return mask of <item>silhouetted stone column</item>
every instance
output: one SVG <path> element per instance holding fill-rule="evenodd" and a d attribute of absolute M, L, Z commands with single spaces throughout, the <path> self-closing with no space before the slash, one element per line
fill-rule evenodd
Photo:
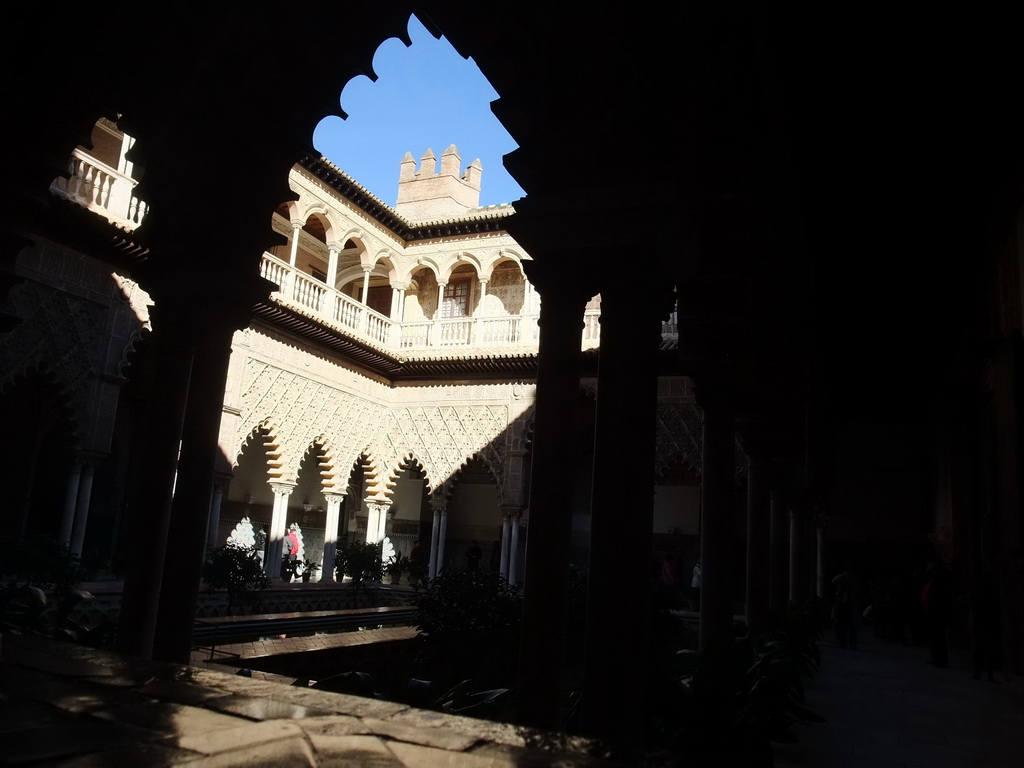
<path fill-rule="evenodd" d="M 225 384 L 230 357 L 233 327 L 210 328 L 195 351 L 187 409 L 182 432 L 181 449 L 168 534 L 169 557 L 165 559 L 153 657 L 157 659 L 187 664 L 190 656 L 192 631 L 196 613 L 213 490 L 216 458 Z"/>
<path fill-rule="evenodd" d="M 157 372 L 146 418 L 146 444 L 147 460 L 144 473 L 140 471 L 134 479 L 133 503 L 125 519 L 125 550 L 127 561 L 118 626 L 118 649 L 144 659 L 152 656 L 179 448 L 186 407 L 193 358 L 191 318 L 186 307 L 175 307 L 173 301 L 157 303 L 151 310 Z"/>
<path fill-rule="evenodd" d="M 790 603 L 799 604 L 803 602 L 807 596 L 807 563 L 806 540 L 804 511 L 801 506 L 796 505 L 790 509 L 790 522 L 789 597 Z"/>
<path fill-rule="evenodd" d="M 819 597 L 824 597 L 827 593 L 827 582 L 825 552 L 825 516 L 820 513 L 815 517 L 816 527 L 816 587 L 815 594 Z"/>
<path fill-rule="evenodd" d="M 696 397 L 703 410 L 703 454 L 701 532 L 701 574 L 699 648 L 703 651 L 710 645 L 731 646 L 733 639 L 734 574 L 732 565 L 733 547 L 732 519 L 735 512 L 735 406 L 732 383 L 725 377 L 697 382 Z"/>
<path fill-rule="evenodd" d="M 755 445 L 749 452 L 747 514 L 746 607 L 747 622 L 750 633 L 755 636 L 763 635 L 769 627 L 769 591 L 771 516 L 770 462 L 760 447 Z"/>
<path fill-rule="evenodd" d="M 532 465 L 524 588 L 524 603 L 520 653 L 518 719 L 524 725 L 556 729 L 561 723 L 561 688 L 566 646 L 566 617 L 568 582 L 568 556 L 571 540 L 573 499 L 573 484 L 565 480 L 575 476 L 581 345 L 584 309 L 589 296 L 572 292 L 572 282 L 558 286 L 554 275 L 546 275 L 546 285 L 537 286 L 538 278 L 545 275 L 537 262 L 525 262 L 530 278 L 542 294 Z"/>
<path fill-rule="evenodd" d="M 788 499 L 788 481 L 782 479 L 778 470 L 773 478 L 773 487 L 771 493 L 770 569 L 769 584 L 769 602 L 771 613 L 777 617 L 785 616 L 789 599 L 789 522 Z"/>
<path fill-rule="evenodd" d="M 584 662 L 583 729 L 586 734 L 600 738 L 618 751 L 642 746 L 646 714 L 635 700 L 637 681 L 645 679 L 650 659 L 646 650 L 649 634 L 649 573 L 652 545 L 657 394 L 657 353 L 661 338 L 661 321 L 657 306 L 649 295 L 644 303 L 636 303 L 632 284 L 602 292 L 600 349 L 593 476 L 595 485 L 592 497 Z M 635 482 L 608 482 L 621 472 L 624 449 L 635 472 Z M 623 637 L 629 637 L 630 653 L 623 653 Z"/>

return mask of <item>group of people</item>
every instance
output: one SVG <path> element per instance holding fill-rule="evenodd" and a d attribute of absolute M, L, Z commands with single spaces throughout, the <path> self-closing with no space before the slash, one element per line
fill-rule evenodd
<path fill-rule="evenodd" d="M 928 663 L 939 668 L 949 667 L 948 631 L 958 605 L 964 608 L 970 631 L 970 640 L 973 653 L 973 677 L 980 678 L 983 673 L 990 682 L 996 680 L 994 671 L 999 665 L 1000 643 L 998 582 L 989 565 L 984 563 L 972 576 L 966 590 L 959 590 L 960 600 L 956 599 L 951 571 L 937 558 L 930 558 L 925 567 L 912 572 L 897 572 L 869 583 L 853 563 L 833 578 L 832 617 L 838 642 L 841 648 L 858 649 L 858 627 L 867 619 L 872 623 L 875 636 L 891 642 L 927 645 Z"/>

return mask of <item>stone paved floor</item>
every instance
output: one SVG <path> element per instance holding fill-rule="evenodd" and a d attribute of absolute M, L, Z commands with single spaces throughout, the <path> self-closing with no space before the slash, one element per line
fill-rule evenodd
<path fill-rule="evenodd" d="M 1024 765 L 1024 681 L 1019 676 L 997 682 L 971 679 L 970 659 L 965 651 L 951 651 L 949 668 L 941 669 L 926 664 L 927 648 L 888 643 L 865 635 L 871 631 L 862 632 L 859 651 L 842 650 L 828 638 L 822 645 L 822 667 L 805 692 L 809 708 L 828 719 L 829 723 L 797 727 L 800 744 L 776 746 L 776 768 L 803 766 L 822 768 L 1020 768 Z"/>
<path fill-rule="evenodd" d="M 271 681 L 228 674 L 204 664 L 187 667 L 139 662 L 73 645 L 6 634 L 0 648 L 0 765 L 76 768 L 191 766 L 328 766 L 342 768 L 555 768 L 628 768 L 601 757 L 594 743 L 496 723 L 412 709 L 400 704 L 322 692 Z M 798 744 L 776 746 L 778 768 L 1003 768 L 1024 766 L 1024 681 L 994 682 L 972 680 L 964 654 L 953 653 L 949 670 L 925 665 L 925 648 L 900 646 L 865 638 L 860 651 L 842 651 L 827 641 L 822 645 L 823 667 L 807 687 L 808 706 L 828 718 L 829 724 L 800 726 Z"/>

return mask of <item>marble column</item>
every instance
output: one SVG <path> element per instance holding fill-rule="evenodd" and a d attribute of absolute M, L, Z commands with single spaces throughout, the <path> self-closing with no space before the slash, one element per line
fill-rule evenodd
<path fill-rule="evenodd" d="M 512 513 L 506 512 L 503 514 L 501 547 L 499 567 L 499 574 L 508 581 L 511 526 L 510 519 Z"/>
<path fill-rule="evenodd" d="M 391 505 L 390 502 L 372 501 L 367 500 L 367 504 L 368 514 L 366 543 L 379 543 L 385 538 L 387 526 L 387 515 Z"/>
<path fill-rule="evenodd" d="M 571 542 L 574 487 L 565 479 L 575 477 L 582 330 L 585 304 L 591 296 L 571 291 L 580 286 L 578 274 L 571 281 L 565 276 L 548 272 L 535 260 L 523 264 L 542 297 L 539 325 L 539 341 L 528 536 L 520 652 L 518 722 L 532 727 L 557 728 L 561 722 L 561 686 L 566 648 L 566 628 L 552 617 L 565 617 L 568 603 L 568 554 Z"/>
<path fill-rule="evenodd" d="M 296 486 L 294 482 L 277 481 L 269 483 L 274 493 L 274 500 L 265 569 L 266 574 L 273 580 L 280 581 L 284 539 L 286 534 L 288 507 L 288 499 Z"/>
<path fill-rule="evenodd" d="M 323 557 L 319 581 L 335 582 L 335 568 L 334 563 L 337 552 L 337 546 L 341 509 L 346 493 L 329 491 L 324 493 L 327 504 Z"/>
<path fill-rule="evenodd" d="M 290 246 L 289 261 L 289 265 L 294 268 L 297 263 L 297 251 L 301 230 L 305 223 L 303 220 L 291 220 L 292 232 L 292 236 Z"/>
<path fill-rule="evenodd" d="M 440 539 L 440 528 L 441 512 L 444 506 L 443 503 L 431 502 L 432 512 L 432 527 L 430 545 L 430 551 L 428 569 L 428 578 L 432 579 L 437 575 L 438 569 L 438 547 Z"/>
<path fill-rule="evenodd" d="M 85 461 L 82 466 L 75 510 L 75 514 L 69 548 L 71 554 L 80 558 L 82 554 L 90 505 L 92 487 L 95 467 L 92 461 Z"/>
<path fill-rule="evenodd" d="M 214 481 L 210 506 L 209 519 L 207 530 L 204 552 L 212 548 L 220 545 L 218 534 L 219 530 L 223 496 L 230 479 L 219 479 Z"/>
<path fill-rule="evenodd" d="M 441 509 L 440 520 L 437 552 L 438 572 L 443 570 L 445 562 L 448 513 L 447 506 Z"/>
<path fill-rule="evenodd" d="M 722 648 L 731 647 L 734 638 L 733 617 L 734 598 L 733 543 L 733 519 L 736 504 L 735 483 L 735 404 L 732 384 L 727 375 L 697 381 L 697 399 L 703 410 L 703 458 L 701 524 L 701 575 L 699 647 L 702 651 L 711 646 Z"/>
<path fill-rule="evenodd" d="M 660 307 L 656 297 L 648 295 L 643 303 L 635 301 L 635 285 L 617 282 L 601 293 L 601 325 L 594 448 L 589 561 L 585 626 L 582 728 L 585 734 L 602 739 L 620 754 L 634 745 L 644 731 L 647 714 L 635 702 L 636 683 L 647 674 L 650 613 L 649 572 L 653 523 L 654 475 L 657 417 L 657 355 L 661 340 Z M 623 446 L 628 446 L 630 465 L 639 470 L 635 482 L 607 482 L 622 472 Z M 634 652 L 623 654 L 622 638 L 628 636 Z"/>
<path fill-rule="evenodd" d="M 770 462 L 758 445 L 752 445 L 749 450 L 747 514 L 746 601 L 746 614 L 748 630 L 755 637 L 763 636 L 769 628 L 769 588 L 771 525 L 771 503 Z"/>
<path fill-rule="evenodd" d="M 517 513 L 512 517 L 509 550 L 509 559 L 507 580 L 510 585 L 516 585 L 518 582 L 518 556 L 520 539 L 521 523 L 521 513 Z"/>
<path fill-rule="evenodd" d="M 65 493 L 65 498 L 58 537 L 59 542 L 69 546 L 71 539 L 77 503 L 82 466 L 81 460 L 77 459 L 72 462 Z"/>

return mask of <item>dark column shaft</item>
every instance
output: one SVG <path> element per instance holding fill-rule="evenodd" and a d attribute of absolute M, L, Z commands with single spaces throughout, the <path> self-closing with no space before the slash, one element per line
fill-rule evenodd
<path fill-rule="evenodd" d="M 698 383 L 697 398 L 703 409 L 703 460 L 701 526 L 701 553 L 702 575 L 700 602 L 699 649 L 704 650 L 709 644 L 721 646 L 733 641 L 733 543 L 732 520 L 735 508 L 735 406 L 729 385 L 715 381 L 709 384 Z"/>
<path fill-rule="evenodd" d="M 779 483 L 774 485 L 771 495 L 770 569 L 769 590 L 769 602 L 771 613 L 778 617 L 785 616 L 789 599 L 789 518 L 787 489 Z"/>
<path fill-rule="evenodd" d="M 770 539 L 771 510 L 770 505 L 770 481 L 768 460 L 755 451 L 750 457 L 748 477 L 746 600 L 748 628 L 753 635 L 761 635 L 768 629 L 769 603 Z"/>
<path fill-rule="evenodd" d="M 635 700 L 637 682 L 645 679 L 648 662 L 649 578 L 652 544 L 657 392 L 656 354 L 660 337 L 660 320 L 650 307 L 640 307 L 627 296 L 602 292 L 601 338 L 596 424 L 586 626 L 583 719 L 584 731 L 619 750 L 642 745 L 645 713 Z M 629 637 L 629 651 L 624 653 L 623 637 Z M 630 477 L 622 477 L 625 460 Z"/>
<path fill-rule="evenodd" d="M 582 322 L 586 299 L 550 290 L 542 294 L 534 432 L 524 588 L 524 603 L 520 651 L 518 717 L 522 724 L 546 728 L 560 727 L 561 688 L 566 644 L 565 618 L 568 586 L 568 554 L 571 541 L 573 485 L 565 479 L 574 477 Z"/>
<path fill-rule="evenodd" d="M 118 630 L 118 647 L 122 651 L 141 658 L 150 658 L 152 654 L 178 456 L 179 444 L 187 401 L 193 350 L 181 323 L 172 316 L 170 307 L 161 308 L 159 304 L 153 309 L 154 342 L 156 347 L 157 367 L 153 395 L 148 407 L 145 448 L 148 458 L 145 469 L 134 478 L 132 501 L 125 523 L 125 553 L 127 561 Z"/>
<path fill-rule="evenodd" d="M 789 598 L 791 603 L 800 604 L 807 598 L 807 541 L 804 511 L 798 503 L 790 509 L 790 556 L 789 581 L 790 587 Z"/>
<path fill-rule="evenodd" d="M 182 435 L 181 453 L 168 533 L 169 557 L 165 559 L 153 656 L 158 659 L 186 664 L 190 658 L 192 631 L 196 612 L 213 484 L 220 423 L 233 329 L 219 329 L 210 331 L 197 348 Z"/>

